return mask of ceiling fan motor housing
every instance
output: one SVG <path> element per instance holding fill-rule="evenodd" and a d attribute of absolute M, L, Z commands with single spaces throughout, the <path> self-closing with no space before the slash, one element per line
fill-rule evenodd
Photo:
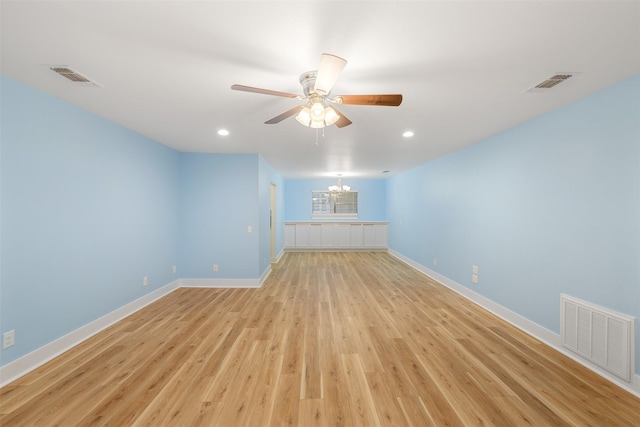
<path fill-rule="evenodd" d="M 317 70 L 309 71 L 304 73 L 300 75 L 299 81 L 303 89 L 303 92 L 307 98 L 311 96 L 315 93 L 314 91 L 315 83 L 317 75 Z"/>

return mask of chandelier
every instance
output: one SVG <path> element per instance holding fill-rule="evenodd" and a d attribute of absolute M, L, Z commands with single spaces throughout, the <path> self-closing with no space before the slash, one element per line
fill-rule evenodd
<path fill-rule="evenodd" d="M 345 192 L 349 192 L 350 190 L 350 186 L 346 185 L 342 185 L 341 177 L 339 176 L 337 180 L 337 185 L 330 185 L 328 188 L 329 192 L 333 194 L 339 194 Z"/>

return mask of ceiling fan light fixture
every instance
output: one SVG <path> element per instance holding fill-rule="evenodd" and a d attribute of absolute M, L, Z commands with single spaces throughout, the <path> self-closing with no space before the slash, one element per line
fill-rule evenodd
<path fill-rule="evenodd" d="M 325 109 L 324 105 L 320 102 L 316 102 L 311 105 L 310 109 L 311 117 L 313 121 L 323 121 L 324 119 L 325 113 Z"/>
<path fill-rule="evenodd" d="M 309 126 L 310 127 L 316 129 L 320 129 L 325 127 L 326 126 L 324 120 L 318 120 L 320 121 L 314 120 L 312 120 Z"/>
<path fill-rule="evenodd" d="M 340 117 L 333 108 L 329 107 L 326 107 L 324 111 L 324 121 L 326 125 L 326 126 L 330 126 L 336 123 L 337 121 Z"/>
<path fill-rule="evenodd" d="M 310 105 L 304 106 L 298 113 L 295 118 L 301 124 L 306 127 L 310 127 L 316 129 L 320 129 L 334 124 L 338 121 L 340 117 L 334 109 L 330 107 L 325 107 L 322 102 L 315 102 Z"/>
<path fill-rule="evenodd" d="M 305 105 L 305 107 L 301 109 L 299 113 L 295 117 L 298 122 L 304 126 L 309 127 L 311 123 L 311 110 L 307 107 Z"/>

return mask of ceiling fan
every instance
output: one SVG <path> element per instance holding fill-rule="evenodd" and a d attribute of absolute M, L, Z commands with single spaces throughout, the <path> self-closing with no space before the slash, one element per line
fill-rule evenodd
<path fill-rule="evenodd" d="M 321 128 L 335 124 L 339 129 L 353 123 L 332 105 L 327 104 L 352 105 L 398 106 L 402 103 L 402 94 L 346 95 L 330 96 L 331 89 L 347 63 L 343 58 L 327 53 L 322 53 L 318 70 L 309 71 L 302 74 L 299 79 L 304 95 L 300 95 L 284 92 L 236 84 L 232 85 L 231 89 L 236 90 L 297 99 L 306 100 L 306 104 L 297 106 L 265 122 L 265 124 L 276 124 L 287 118 L 295 115 L 298 122 L 305 126 L 313 128 Z"/>

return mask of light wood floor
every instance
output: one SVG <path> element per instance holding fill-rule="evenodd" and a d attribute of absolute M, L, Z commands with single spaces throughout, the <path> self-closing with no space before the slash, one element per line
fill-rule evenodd
<path fill-rule="evenodd" d="M 488 425 L 511 426 L 640 426 L 640 400 L 516 329 L 384 253 L 287 253 L 261 289 L 180 289 L 113 326 L 38 369 L 0 390 L 0 425 L 54 426 L 102 425 L 251 426 L 369 426 Z"/>

